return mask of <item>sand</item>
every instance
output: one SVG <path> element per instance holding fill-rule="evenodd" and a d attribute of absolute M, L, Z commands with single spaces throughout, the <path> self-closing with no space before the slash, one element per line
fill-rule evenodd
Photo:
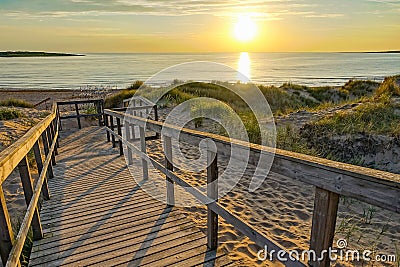
<path fill-rule="evenodd" d="M 288 250 L 301 250 L 308 249 L 310 236 L 314 194 L 314 188 L 310 186 L 275 173 L 270 173 L 260 188 L 252 194 L 247 189 L 255 167 L 249 164 L 238 185 L 230 193 L 219 200 L 226 208 Z M 335 236 L 335 240 L 346 237 L 349 249 L 374 249 L 380 253 L 387 254 L 399 254 L 400 242 L 400 215 L 347 198 L 341 198 Z M 219 229 L 219 241 L 224 250 L 228 252 L 231 258 L 240 262 L 239 266 L 280 266 L 280 263 L 262 262 L 257 259 L 257 253 L 260 248 L 254 245 L 250 240 L 239 233 L 230 225 L 220 218 Z M 25 205 L 17 170 L 2 184 L 6 194 L 7 204 L 15 221 L 24 209 Z M 206 231 L 206 210 L 204 206 L 180 208 L 182 212 L 194 222 L 201 230 Z M 179 171 L 178 173 L 194 186 L 205 185 L 205 172 L 194 173 Z M 150 156 L 161 162 L 165 161 L 160 140 L 148 141 L 148 149 Z M 150 179 L 153 183 L 147 190 L 158 190 L 165 192 L 165 181 L 155 169 L 150 168 Z M 16 98 L 22 98 L 31 102 L 40 101 L 44 95 L 38 96 L 34 93 L 18 92 L 6 95 Z M 180 147 L 188 159 L 198 159 L 198 148 L 181 142 Z M 141 180 L 141 170 L 139 158 L 134 157 L 135 164 L 130 169 L 133 174 L 133 179 Z M 220 155 L 218 159 L 220 174 L 224 171 L 228 163 L 229 159 Z M 67 99 L 71 97 L 70 93 L 51 93 L 53 99 Z M 185 193 L 177 188 L 177 198 L 184 199 Z M 334 264 L 338 266 L 351 266 L 356 264 L 343 262 Z M 20 131 L 17 136 L 22 134 L 28 127 Z M 76 127 L 75 122 L 71 121 L 71 127 Z M 200 130 L 208 130 L 206 125 Z M 395 266 L 395 264 L 389 264 L 386 266 Z"/>

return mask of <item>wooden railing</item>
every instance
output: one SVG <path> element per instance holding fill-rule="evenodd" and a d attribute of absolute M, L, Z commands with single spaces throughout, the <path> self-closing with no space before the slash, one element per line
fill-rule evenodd
<path fill-rule="evenodd" d="M 6 179 L 10 176 L 14 169 L 18 168 L 23 188 L 25 198 L 27 206 L 27 210 L 25 214 L 18 233 L 15 238 L 2 187 L 0 187 L 0 198 L 1 202 L 0 215 L 0 252 L 3 265 L 7 266 L 19 266 L 21 253 L 30 228 L 32 227 L 34 240 L 41 239 L 43 236 L 39 213 L 38 202 L 41 195 L 45 199 L 49 199 L 50 195 L 47 184 L 47 178 L 53 178 L 53 173 L 52 166 L 56 164 L 55 157 L 57 153 L 59 126 L 59 119 L 57 111 L 57 106 L 54 104 L 50 115 L 28 131 L 24 136 L 0 153 L 0 180 L 2 186 Z M 28 154 L 33 149 L 34 155 L 39 175 L 35 187 L 33 187 L 29 163 L 28 162 Z M 45 157 L 43 162 L 42 153 Z"/>
<path fill-rule="evenodd" d="M 93 117 L 97 117 L 99 126 L 103 125 L 104 99 L 94 99 L 92 100 L 86 100 L 64 101 L 59 101 L 57 102 L 58 110 L 59 110 L 61 106 L 66 106 L 68 105 L 73 106 L 75 113 L 74 115 L 62 116 L 58 117 L 62 120 L 76 118 L 77 120 L 78 126 L 80 130 L 82 128 L 81 123 L 81 118 Z M 86 105 L 89 104 L 93 104 L 96 110 L 96 113 L 90 114 L 81 114 L 79 106 L 82 105 Z"/>
<path fill-rule="evenodd" d="M 207 230 L 208 245 L 210 249 L 215 249 L 217 245 L 218 227 L 218 216 L 220 216 L 262 248 L 267 245 L 270 250 L 283 250 L 282 247 L 229 211 L 215 200 L 218 193 L 217 183 L 211 183 L 217 179 L 217 162 L 218 154 L 227 155 L 240 158 L 240 153 L 230 154 L 231 146 L 246 151 L 250 148 L 249 164 L 256 164 L 260 154 L 275 155 L 271 171 L 278 173 L 316 187 L 314 205 L 311 234 L 310 247 L 319 256 L 323 250 L 330 248 L 333 242 L 339 197 L 341 195 L 351 197 L 370 204 L 395 212 L 400 214 L 400 175 L 347 164 L 310 156 L 248 143 L 216 135 L 178 127 L 112 110 L 105 110 L 105 116 L 110 119 L 111 124 L 116 119 L 118 125 L 116 133 L 109 123 L 106 127 L 108 142 L 111 134 L 114 147 L 115 139 L 119 140 L 120 155 L 123 155 L 123 144 L 127 146 L 128 159 L 132 158 L 131 152 L 138 154 L 142 160 L 144 179 L 148 178 L 148 171 L 147 162 L 151 162 L 154 167 L 166 175 L 167 185 L 167 204 L 174 205 L 174 184 L 182 186 L 202 203 L 206 203 L 208 211 Z M 218 151 L 208 150 L 207 176 L 207 195 L 195 188 L 174 172 L 173 162 L 170 161 L 172 153 L 171 140 L 172 136 L 178 136 L 181 141 L 198 146 L 201 140 L 208 138 L 215 142 Z M 161 134 L 162 128 L 164 133 L 171 134 L 163 137 L 166 165 L 164 166 L 146 154 L 145 130 L 150 130 Z M 122 138 L 121 120 L 125 122 L 125 131 L 129 131 L 135 124 L 140 130 L 140 148 L 136 147 L 129 138 L 129 132 L 125 133 L 128 138 Z M 289 260 L 281 263 L 287 266 L 305 266 L 302 262 Z M 313 266 L 329 266 L 329 258 L 321 262 L 308 262 Z M 289 259 L 287 251 L 281 258 Z"/>
<path fill-rule="evenodd" d="M 159 118 L 158 115 L 158 108 L 156 104 L 152 102 L 147 99 L 140 96 L 135 96 L 128 99 L 123 100 L 123 108 L 114 108 L 111 110 L 116 111 L 127 112 L 135 116 L 151 119 L 157 122 Z M 114 130 L 114 125 L 119 132 L 122 124 L 120 122 L 117 118 L 115 125 L 113 120 L 109 120 L 110 116 L 104 116 L 104 121 L 106 126 Z M 135 128 L 133 124 L 130 129 L 126 129 L 126 133 L 130 136 L 129 140 L 132 141 L 136 140 Z M 145 140 L 159 139 L 160 135 L 157 131 L 153 136 L 145 136 Z M 116 137 L 112 136 L 113 147 L 115 147 L 115 138 Z M 120 151 L 121 155 L 123 154 L 122 145 L 120 142 Z M 107 133 L 107 138 L 110 142 L 110 137 L 109 133 Z M 131 103 L 131 105 L 128 104 Z"/>

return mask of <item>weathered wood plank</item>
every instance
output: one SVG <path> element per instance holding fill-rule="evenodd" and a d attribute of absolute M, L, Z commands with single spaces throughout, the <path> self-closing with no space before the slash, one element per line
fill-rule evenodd
<path fill-rule="evenodd" d="M 165 166 L 167 170 L 173 171 L 172 147 L 171 138 L 172 137 L 164 136 L 164 137 L 164 146 L 165 162 Z M 166 182 L 167 198 L 166 200 L 168 205 L 174 206 L 175 205 L 174 186 L 173 182 L 167 175 L 166 177 Z"/>
<path fill-rule="evenodd" d="M 142 153 L 146 153 L 146 146 L 145 131 L 144 127 L 139 127 L 140 139 L 141 151 Z M 143 180 L 148 180 L 148 164 L 146 160 L 142 159 L 142 164 L 143 176 Z M 121 141 L 122 143 L 122 140 Z"/>
<path fill-rule="evenodd" d="M 335 230 L 339 198 L 338 194 L 331 192 L 325 190 L 317 187 L 315 190 L 315 195 L 313 215 L 311 234 L 310 250 L 315 251 L 317 255 L 323 255 L 320 253 L 324 250 L 328 251 L 328 249 L 332 246 Z M 330 266 L 330 259 L 326 253 L 326 257 L 320 262 L 310 262 L 311 266 L 320 267 L 326 267 Z"/>
<path fill-rule="evenodd" d="M 28 208 L 34 194 L 32 180 L 29 168 L 28 160 L 26 156 L 25 156 L 18 165 L 21 181 L 23 187 L 25 200 Z M 37 206 L 36 205 L 31 225 L 33 230 L 33 238 L 34 240 L 38 240 L 42 238 L 43 236 L 41 223 L 39 213 Z"/>
<path fill-rule="evenodd" d="M 182 215 L 178 213 L 170 213 L 170 211 L 165 209 L 165 205 L 158 206 L 146 209 L 147 213 L 139 212 L 128 213 L 126 216 L 120 216 L 115 220 L 109 220 L 105 221 L 98 227 L 94 229 L 80 228 L 75 228 L 70 232 L 56 234 L 52 231 L 52 236 L 35 242 L 35 244 L 32 249 L 33 252 L 59 246 L 65 244 L 73 243 L 85 236 L 90 236 L 90 238 L 102 235 L 106 233 L 118 230 L 119 228 L 124 229 L 130 227 L 136 231 L 144 229 L 147 224 L 152 222 L 154 225 L 155 218 L 164 219 L 170 217 L 178 220 L 182 220 Z"/>
<path fill-rule="evenodd" d="M 39 144 L 39 141 L 36 141 L 33 147 L 35 159 L 37 165 L 38 171 L 38 173 L 41 173 L 43 169 L 43 164 L 42 157 Z M 48 188 L 47 176 L 44 180 L 42 190 L 43 197 L 45 200 L 49 200 L 50 198 L 50 194 Z"/>
<path fill-rule="evenodd" d="M 207 154 L 207 196 L 215 202 L 217 202 L 218 196 L 218 174 L 217 157 L 217 153 L 208 149 Z M 218 215 L 214 211 L 207 207 L 207 245 L 209 249 L 213 250 L 217 249 L 218 245 Z"/>
<path fill-rule="evenodd" d="M 4 266 L 7 261 L 11 251 L 14 239 L 14 236 L 7 207 L 5 198 L 2 186 L 0 186 L 0 241 L 0 255 Z"/>
<path fill-rule="evenodd" d="M 46 257 L 46 261 L 52 261 L 61 258 L 58 256 L 63 254 L 69 258 L 73 255 L 82 254 L 76 257 L 82 259 L 89 257 L 87 253 L 99 248 L 98 242 L 101 242 L 101 247 L 112 246 L 121 242 L 134 238 L 138 239 L 142 237 L 145 238 L 150 233 L 152 228 L 155 227 L 166 229 L 163 234 L 167 234 L 175 232 L 180 232 L 174 226 L 191 227 L 191 223 L 187 221 L 178 220 L 178 218 L 174 218 L 170 219 L 169 216 L 164 223 L 159 223 L 152 221 L 144 225 L 140 225 L 136 230 L 135 228 L 121 227 L 114 230 L 112 227 L 109 232 L 103 232 L 103 234 L 94 236 L 88 235 L 84 235 L 75 242 L 73 243 L 65 244 L 50 248 L 45 248 L 41 246 L 36 247 L 36 251 L 31 259 L 31 264 L 33 265 L 37 262 L 43 260 L 40 258 Z M 157 220 L 157 217 L 152 219 Z"/>

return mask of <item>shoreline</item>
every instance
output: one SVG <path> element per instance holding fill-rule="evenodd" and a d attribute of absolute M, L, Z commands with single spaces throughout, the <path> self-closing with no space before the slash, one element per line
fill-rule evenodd
<path fill-rule="evenodd" d="M 0 57 L 61 57 L 80 56 L 86 56 L 82 54 L 58 53 L 50 52 L 37 51 L 39 52 L 25 51 L 0 51 Z"/>

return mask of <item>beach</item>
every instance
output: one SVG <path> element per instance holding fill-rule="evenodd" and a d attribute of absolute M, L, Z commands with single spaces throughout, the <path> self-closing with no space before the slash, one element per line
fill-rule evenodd
<path fill-rule="evenodd" d="M 219 199 L 220 203 L 230 211 L 261 232 L 288 251 L 293 250 L 301 251 L 309 248 L 312 215 L 314 199 L 314 187 L 275 173 L 270 173 L 260 188 L 254 192 L 249 192 L 248 187 L 256 166 L 249 164 L 238 184 L 225 196 Z M 341 197 L 339 206 L 334 243 L 339 239 L 343 238 L 347 240 L 349 249 L 370 250 L 383 254 L 398 255 L 398 251 L 400 236 L 400 215 L 345 197 Z M 220 246 L 229 254 L 231 258 L 238 261 L 240 266 L 282 266 L 278 263 L 258 260 L 257 253 L 261 249 L 227 223 L 222 218 L 219 222 L 219 238 Z M 11 214 L 23 214 L 26 208 L 18 173 L 16 170 L 3 185 L 9 208 Z M 32 103 L 48 97 L 53 100 L 67 100 L 80 98 L 84 92 L 65 91 L 59 92 L 37 91 L 33 92 L 21 91 L 6 92 L 6 97 L 23 99 Z M 192 220 L 202 231 L 206 230 L 207 214 L 205 206 L 195 206 L 179 208 L 183 214 Z M 193 186 L 205 185 L 205 171 L 196 173 L 180 170 L 176 172 L 181 175 Z M 164 157 L 161 140 L 148 141 L 149 155 L 160 162 L 164 162 Z M 150 168 L 150 179 L 156 186 L 158 193 L 165 194 L 165 181 L 155 169 Z M 181 142 L 180 147 L 186 157 L 185 161 L 198 158 L 198 148 L 185 143 Z M 140 182 L 141 162 L 136 156 L 133 164 L 129 167 L 134 179 Z M 230 160 L 228 157 L 218 156 L 219 174 L 223 173 Z M 212 125 L 205 123 L 199 130 L 212 132 L 216 130 Z M 77 127 L 75 120 L 64 121 L 64 127 Z M 17 136 L 22 136 L 30 127 L 20 128 L 16 127 Z M 171 109 L 167 108 L 160 110 L 160 117 L 162 121 Z M 358 264 L 346 262 L 337 262 L 334 266 L 353 266 Z M 184 200 L 186 195 L 181 189 L 177 189 L 177 198 Z M 96 125 L 96 121 L 92 122 L 86 121 L 83 126 Z M 21 221 L 21 216 L 12 216 L 15 222 Z M 189 124 L 185 127 L 197 129 L 194 124 Z M 394 262 L 382 266 L 395 266 Z M 37 172 L 33 172 L 33 178 L 37 178 Z M 98 96 L 92 95 L 92 99 Z M 146 188 L 151 192 L 152 188 Z"/>

